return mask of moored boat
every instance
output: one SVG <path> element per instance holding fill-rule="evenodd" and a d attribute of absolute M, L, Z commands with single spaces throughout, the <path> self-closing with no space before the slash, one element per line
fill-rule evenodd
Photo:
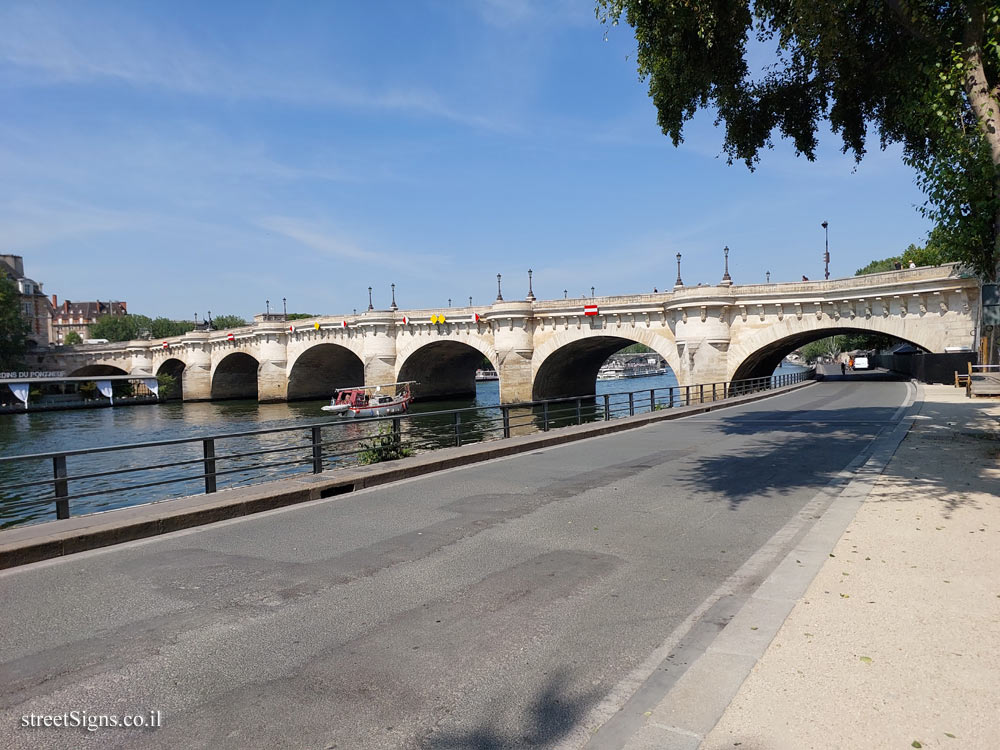
<path fill-rule="evenodd" d="M 416 381 L 407 381 L 396 383 L 367 386 L 357 386 L 338 389 L 333 396 L 329 405 L 323 406 L 322 410 L 333 414 L 357 418 L 390 416 L 405 412 L 412 401 L 411 387 Z"/>

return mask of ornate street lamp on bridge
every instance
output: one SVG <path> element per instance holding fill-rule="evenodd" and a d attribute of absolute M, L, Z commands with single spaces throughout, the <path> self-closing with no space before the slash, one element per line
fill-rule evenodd
<path fill-rule="evenodd" d="M 825 236 L 825 251 L 824 255 L 825 269 L 825 279 L 829 280 L 829 265 L 830 259 L 828 239 L 828 222 L 824 220 L 820 225 L 824 228 Z"/>
<path fill-rule="evenodd" d="M 398 309 L 397 304 L 395 298 L 395 285 L 393 282 L 391 285 L 391 291 L 392 295 L 390 309 L 394 311 Z"/>
<path fill-rule="evenodd" d="M 370 311 L 374 309 L 373 307 L 372 298 L 372 288 L 370 285 L 368 288 L 369 297 L 369 301 L 368 310 Z"/>
<path fill-rule="evenodd" d="M 496 301 L 503 301 L 501 290 L 501 274 L 499 273 L 497 274 L 498 292 Z"/>
<path fill-rule="evenodd" d="M 683 282 L 681 276 L 681 260 L 682 256 L 680 252 L 676 253 L 677 267 L 677 278 L 675 282 L 675 288 L 683 286 Z"/>
<path fill-rule="evenodd" d="M 727 245 L 724 249 L 724 255 L 725 263 L 724 274 L 722 279 L 719 285 L 726 286 L 731 286 L 733 282 L 729 273 L 728 266 L 728 261 L 729 249 Z"/>
<path fill-rule="evenodd" d="M 528 294 L 525 300 L 531 301 L 535 301 L 535 295 L 533 294 L 532 281 L 532 269 L 528 268 L 529 289 Z"/>

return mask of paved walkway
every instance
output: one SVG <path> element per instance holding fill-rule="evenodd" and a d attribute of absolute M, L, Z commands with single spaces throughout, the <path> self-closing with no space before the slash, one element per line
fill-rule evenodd
<path fill-rule="evenodd" d="M 767 750 L 819 748 L 994 748 L 1000 746 L 1000 442 L 1000 401 L 967 399 L 962 391 L 946 386 L 924 386 L 924 401 L 907 436 L 817 576 L 743 684 L 727 711 L 700 746 L 705 750 Z"/>

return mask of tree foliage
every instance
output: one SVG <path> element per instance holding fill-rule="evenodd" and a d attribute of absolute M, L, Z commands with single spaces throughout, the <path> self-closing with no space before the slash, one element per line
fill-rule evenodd
<path fill-rule="evenodd" d="M 212 327 L 218 330 L 244 327 L 250 325 L 248 321 L 241 317 L 234 315 L 219 315 L 212 318 Z"/>
<path fill-rule="evenodd" d="M 64 338 L 62 343 L 66 345 L 76 345 L 82 343 L 82 338 L 78 332 L 74 330 L 67 332 Z"/>
<path fill-rule="evenodd" d="M 150 322 L 150 335 L 156 339 L 182 335 L 194 329 L 194 323 L 189 321 L 177 321 L 161 317 L 157 317 Z"/>
<path fill-rule="evenodd" d="M 305 319 L 316 317 L 314 314 L 304 313 L 287 313 L 286 319 L 290 321 Z"/>
<path fill-rule="evenodd" d="M 146 316 L 135 314 L 128 314 L 124 315 L 103 315 L 93 324 L 89 328 L 89 336 L 93 339 L 105 339 L 111 342 L 119 342 L 137 339 L 148 336 L 152 325 L 152 320 Z"/>
<path fill-rule="evenodd" d="M 15 283 L 4 276 L 0 276 L 0 370 L 6 371 L 15 370 L 21 364 L 23 356 L 27 349 L 28 343 L 29 324 L 25 321 L 21 314 L 19 292 Z"/>
<path fill-rule="evenodd" d="M 862 268 L 857 270 L 855 275 L 863 275 L 894 270 L 896 262 L 900 264 L 902 268 L 908 268 L 911 262 L 918 266 L 933 266 L 961 260 L 956 254 L 955 250 L 943 240 L 944 232 L 936 227 L 930 234 L 927 243 L 923 245 L 910 244 L 900 255 L 872 261 Z"/>
<path fill-rule="evenodd" d="M 683 126 L 700 109 L 713 107 L 725 131 L 723 148 L 730 162 L 738 160 L 753 168 L 775 133 L 791 140 L 798 154 L 815 159 L 819 125 L 826 120 L 842 140 L 843 149 L 862 159 L 871 133 L 883 148 L 891 143 L 902 143 L 905 160 L 918 170 L 918 182 L 928 198 L 922 211 L 940 226 L 945 247 L 987 279 L 995 278 L 1000 220 L 998 181 L 1000 161 L 1000 54 L 1000 5 L 988 3 L 915 0 L 755 0 L 597 0 L 600 21 L 615 26 L 623 16 L 635 30 L 639 76 L 647 80 L 662 131 L 677 145 L 683 140 Z M 774 49 L 769 63 L 761 72 L 750 69 L 749 56 L 765 46 Z"/>

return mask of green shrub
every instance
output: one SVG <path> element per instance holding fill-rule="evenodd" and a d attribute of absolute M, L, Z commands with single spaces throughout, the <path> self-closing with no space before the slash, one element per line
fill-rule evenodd
<path fill-rule="evenodd" d="M 414 451 L 401 445 L 401 435 L 393 431 L 388 423 L 382 423 L 376 435 L 360 444 L 359 463 L 366 465 L 392 460 L 414 455 Z"/>

